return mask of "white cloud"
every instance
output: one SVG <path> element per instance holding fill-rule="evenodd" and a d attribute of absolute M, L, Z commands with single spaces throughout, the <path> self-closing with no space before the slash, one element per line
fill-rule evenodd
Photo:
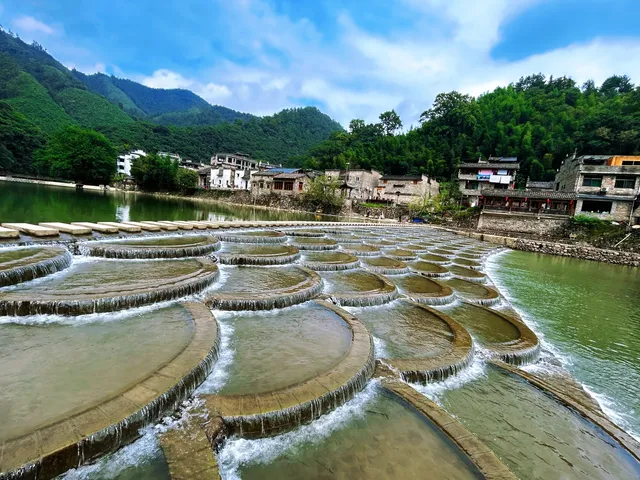
<path fill-rule="evenodd" d="M 152 76 L 142 77 L 138 79 L 142 84 L 152 88 L 171 89 L 181 88 L 182 89 L 189 89 L 210 103 L 216 104 L 232 96 L 232 91 L 225 85 L 214 83 L 213 82 L 203 83 L 196 80 L 184 77 L 182 74 L 168 69 L 160 69 L 153 72 Z"/>
<path fill-rule="evenodd" d="M 592 78 L 598 83 L 614 73 L 627 74 L 640 82 L 640 63 L 629 60 L 640 57 L 640 38 L 598 38 L 513 61 L 496 60 L 491 56 L 492 49 L 501 42 L 501 30 L 515 15 L 526 14 L 526 9 L 545 0 L 402 0 L 401 5 L 389 1 L 387 9 L 401 9 L 406 22 L 392 21 L 391 15 L 383 33 L 366 29 L 358 11 L 339 11 L 319 25 L 306 18 L 291 17 L 273 9 L 271 0 L 215 0 L 216 17 L 234 26 L 225 37 L 224 48 L 213 57 L 209 67 L 187 74 L 174 67 L 157 69 L 152 75 L 134 77 L 146 85 L 157 88 L 188 88 L 208 101 L 255 114 L 271 114 L 284 108 L 313 103 L 346 126 L 352 118 L 362 118 L 369 122 L 376 121 L 381 112 L 396 108 L 406 126 L 416 122 L 421 112 L 429 108 L 437 93 L 456 90 L 476 96 L 498 86 L 517 81 L 519 77 L 539 72 L 555 76 L 568 75 L 580 83 Z M 375 13 L 373 5 L 367 13 L 369 18 Z M 383 19 L 387 12 L 378 12 Z"/>
<path fill-rule="evenodd" d="M 48 35 L 54 34 L 57 31 L 52 27 L 43 22 L 40 21 L 31 16 L 21 16 L 16 18 L 12 22 L 13 26 L 19 33 L 28 34 L 40 33 Z"/>

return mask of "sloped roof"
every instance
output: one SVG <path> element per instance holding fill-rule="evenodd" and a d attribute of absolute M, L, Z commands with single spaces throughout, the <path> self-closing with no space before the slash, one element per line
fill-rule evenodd
<path fill-rule="evenodd" d="M 416 181 L 416 180 L 420 181 L 423 179 L 421 175 L 386 175 L 380 178 L 380 180 L 384 180 L 409 181 Z"/>

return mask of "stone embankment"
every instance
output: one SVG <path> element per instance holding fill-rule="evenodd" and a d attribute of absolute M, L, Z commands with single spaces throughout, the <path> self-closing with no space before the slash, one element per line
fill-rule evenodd
<path fill-rule="evenodd" d="M 512 237 L 438 227 L 434 226 L 433 228 L 440 228 L 455 234 L 467 236 L 474 239 L 485 241 L 490 243 L 507 247 L 517 250 L 555 255 L 627 266 L 640 267 L 640 254 L 622 251 L 602 249 L 584 245 L 574 245 L 540 240 Z"/>

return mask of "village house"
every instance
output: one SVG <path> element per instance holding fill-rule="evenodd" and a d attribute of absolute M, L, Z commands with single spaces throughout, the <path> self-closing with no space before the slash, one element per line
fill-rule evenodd
<path fill-rule="evenodd" d="M 312 176 L 301 169 L 291 168 L 273 168 L 271 169 L 254 173 L 251 180 L 251 192 L 252 196 L 256 196 L 272 194 L 296 196 L 301 194 L 307 189 Z"/>
<path fill-rule="evenodd" d="M 117 158 L 117 174 L 123 174 L 127 176 L 131 176 L 131 167 L 134 160 L 138 158 L 146 156 L 145 152 L 141 150 L 134 150 L 136 151 L 131 151 L 125 154 L 119 155 Z"/>
<path fill-rule="evenodd" d="M 214 168 L 218 167 L 229 167 L 244 170 L 264 170 L 276 167 L 276 165 L 273 165 L 253 159 L 249 155 L 241 153 L 216 153 L 211 158 L 210 163 Z"/>
<path fill-rule="evenodd" d="M 379 184 L 380 179 L 382 175 L 375 170 L 356 169 L 352 170 L 341 170 L 335 169 L 325 171 L 325 176 L 330 179 L 334 180 L 338 180 L 342 196 L 349 199 L 364 200 L 372 199 L 375 191 Z"/>
<path fill-rule="evenodd" d="M 574 155 L 565 160 L 557 173 L 554 185 L 555 192 L 570 192 L 576 194 L 575 214 L 585 214 L 603 219 L 633 224 L 640 223 L 640 156 L 596 155 L 586 155 L 578 156 Z"/>
<path fill-rule="evenodd" d="M 515 187 L 515 180 L 516 174 L 520 167 L 517 157 L 489 157 L 488 161 L 481 160 L 476 163 L 461 163 L 458 167 L 458 177 L 460 192 L 462 193 L 464 203 L 470 206 L 477 206 L 481 195 L 481 191 L 490 189 L 501 190 L 513 190 Z"/>
<path fill-rule="evenodd" d="M 433 197 L 439 194 L 439 183 L 434 179 L 424 175 L 385 175 L 380 178 L 379 186 L 376 186 L 374 199 L 379 200 L 384 200 L 399 205 L 407 205 L 415 200 L 427 197 Z"/>

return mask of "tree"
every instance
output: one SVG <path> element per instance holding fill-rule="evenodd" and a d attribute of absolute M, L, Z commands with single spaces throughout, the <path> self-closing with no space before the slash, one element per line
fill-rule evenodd
<path fill-rule="evenodd" d="M 113 176 L 117 169 L 116 164 L 117 151 L 105 136 L 95 131 L 75 126 L 69 126 L 54 135 L 46 146 L 37 152 L 37 164 L 40 170 L 52 177 L 70 179 L 80 183 L 97 184 L 107 184 Z"/>
<path fill-rule="evenodd" d="M 545 170 L 543 164 L 536 159 L 534 159 L 531 164 L 530 169 L 529 178 L 533 181 L 539 181 L 543 180 L 545 174 Z"/>
<path fill-rule="evenodd" d="M 365 127 L 365 123 L 364 120 L 360 119 L 352 119 L 349 125 L 349 132 L 352 134 L 356 133 Z"/>
<path fill-rule="evenodd" d="M 634 86 L 631 82 L 630 78 L 626 75 L 619 76 L 617 75 L 613 75 L 605 80 L 602 85 L 600 89 L 601 93 L 609 97 L 624 93 L 628 93 L 633 90 Z"/>
<path fill-rule="evenodd" d="M 326 213 L 339 213 L 343 206 L 344 200 L 339 192 L 339 183 L 337 179 L 330 179 L 324 175 L 320 175 L 310 181 L 308 189 L 302 194 L 302 200 L 306 208 L 313 210 L 320 210 Z"/>
<path fill-rule="evenodd" d="M 392 110 L 383 113 L 379 116 L 384 134 L 388 136 L 393 136 L 397 130 L 399 130 L 402 126 L 402 122 L 400 118 L 395 111 L 396 110 Z"/>
<path fill-rule="evenodd" d="M 183 192 L 187 192 L 196 188 L 198 183 L 199 177 L 197 172 L 189 169 L 183 168 L 178 168 L 176 175 L 175 181 L 175 185 L 176 189 Z"/>
<path fill-rule="evenodd" d="M 143 189 L 151 191 L 173 191 L 176 187 L 176 180 L 179 168 L 177 162 L 172 161 L 169 157 L 152 154 L 148 154 L 147 156 L 134 159 L 131 169 L 131 175 L 139 186 Z"/>

